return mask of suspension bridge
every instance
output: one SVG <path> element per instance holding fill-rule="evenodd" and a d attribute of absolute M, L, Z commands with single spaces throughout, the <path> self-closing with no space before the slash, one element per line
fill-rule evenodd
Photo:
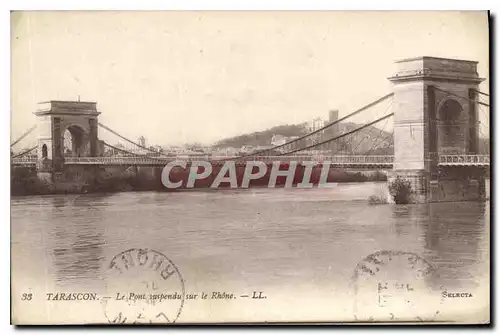
<path fill-rule="evenodd" d="M 317 164 L 329 164 L 335 168 L 378 169 L 389 169 L 412 180 L 418 190 L 428 194 L 433 181 L 440 180 L 443 170 L 449 175 L 463 175 L 463 166 L 470 175 L 470 168 L 476 168 L 482 171 L 490 165 L 489 149 L 481 146 L 489 141 L 489 94 L 479 91 L 479 83 L 484 80 L 477 75 L 477 62 L 429 57 L 419 57 L 398 62 L 398 72 L 389 78 L 395 90 L 317 129 L 283 144 L 243 155 L 233 156 L 222 156 L 214 154 L 175 155 L 141 145 L 111 127 L 98 122 L 99 113 L 95 102 L 51 101 L 44 104 L 35 112 L 38 121 L 10 145 L 17 148 L 33 131 L 38 130 L 38 142 L 27 149 L 11 155 L 11 166 L 31 166 L 40 171 L 57 172 L 73 166 L 163 166 L 172 161 L 181 160 L 190 162 L 204 160 L 218 165 L 230 160 L 239 165 L 249 161 L 277 162 L 313 162 Z M 105 135 L 116 140 L 100 140 L 98 134 Z M 117 141 L 124 144 L 116 145 Z"/>

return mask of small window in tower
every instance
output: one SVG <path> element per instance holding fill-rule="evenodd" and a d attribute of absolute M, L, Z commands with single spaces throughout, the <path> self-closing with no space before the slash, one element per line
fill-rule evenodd
<path fill-rule="evenodd" d="M 43 144 L 42 149 L 42 158 L 47 158 L 48 153 L 47 152 L 47 145 L 45 144 Z"/>

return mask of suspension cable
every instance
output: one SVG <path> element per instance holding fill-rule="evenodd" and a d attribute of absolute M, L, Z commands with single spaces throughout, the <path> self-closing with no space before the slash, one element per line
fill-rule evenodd
<path fill-rule="evenodd" d="M 475 89 L 473 90 L 476 91 L 478 93 L 489 97 L 491 95 L 488 94 Z"/>
<path fill-rule="evenodd" d="M 284 153 L 279 154 L 278 156 L 288 155 L 297 152 L 302 151 L 313 148 L 313 147 L 321 145 L 344 137 L 354 133 L 370 126 L 388 118 L 394 115 L 394 113 L 391 113 L 387 115 L 371 122 L 366 124 L 346 133 L 324 141 L 299 149 Z"/>
<path fill-rule="evenodd" d="M 36 149 L 38 147 L 37 145 L 29 149 L 25 150 L 25 151 L 11 157 L 11 158 L 15 158 L 26 155 L 28 153 Z"/>
<path fill-rule="evenodd" d="M 134 156 L 147 158 L 154 159 L 161 159 L 157 157 L 154 157 L 146 155 L 137 154 L 123 149 L 121 149 L 115 146 L 111 145 L 106 142 L 103 142 L 104 145 L 108 147 L 123 153 L 134 155 Z"/>
<path fill-rule="evenodd" d="M 374 144 L 366 153 L 365 151 L 365 155 L 367 155 L 374 150 L 379 148 L 378 146 L 383 143 L 388 139 L 391 138 L 391 140 L 389 142 L 390 145 L 391 141 L 393 142 L 393 139 L 394 133 L 390 133 L 389 135 L 384 138 L 382 138 L 376 145 Z"/>
<path fill-rule="evenodd" d="M 335 125 L 355 115 L 360 113 L 373 106 L 381 102 L 394 95 L 394 93 L 389 93 L 378 99 L 345 116 L 334 121 L 325 126 L 318 129 L 312 132 L 292 140 L 281 145 L 275 146 L 274 147 L 249 154 L 230 158 L 226 159 L 222 159 L 221 161 L 228 160 L 239 159 L 252 156 L 257 156 L 263 153 L 272 151 L 292 144 L 300 141 L 310 136 L 322 131 Z"/>
<path fill-rule="evenodd" d="M 123 136 L 106 126 L 101 123 L 98 123 L 98 125 L 110 132 L 124 140 L 138 147 L 151 152 L 158 153 L 158 152 L 140 145 L 134 142 Z"/>
<path fill-rule="evenodd" d="M 351 149 L 351 152 L 354 153 L 359 146 L 366 140 L 370 138 L 371 138 L 373 129 L 373 127 L 368 130 L 368 134 L 364 135 L 366 136 L 361 136 L 361 138 L 360 140 L 355 147 Z M 387 121 L 389 119 L 386 119 L 386 123 Z"/>
<path fill-rule="evenodd" d="M 489 120 L 489 112 L 485 111 L 480 105 L 479 107 L 479 111 L 480 111 L 485 114 L 487 120 L 488 118 Z"/>
<path fill-rule="evenodd" d="M 386 121 L 383 127 L 381 128 L 379 133 L 373 142 L 372 146 L 370 148 L 366 153 L 368 153 L 370 152 L 380 144 L 383 142 L 393 134 L 394 133 L 389 134 L 388 136 L 383 139 L 379 141 L 380 137 L 381 139 L 382 132 L 384 132 L 384 129 L 387 125 L 389 119 L 386 119 Z"/>
<path fill-rule="evenodd" d="M 354 148 L 353 148 L 350 150 L 354 153 L 357 148 L 366 140 L 370 138 L 371 133 L 369 132 L 370 133 L 366 135 L 361 137 L 361 139 Z"/>
<path fill-rule="evenodd" d="M 38 126 L 35 124 L 24 133 L 15 141 L 11 144 L 10 143 L 10 147 L 14 146 L 16 144 L 26 137 L 27 136 Z"/>
<path fill-rule="evenodd" d="M 379 140 L 382 134 L 382 133 L 387 125 L 389 119 L 386 119 L 385 123 L 384 124 L 380 130 L 377 136 L 373 142 L 370 148 L 367 152 L 370 152 L 374 148 L 376 143 L 379 144 L 383 142 L 384 140 L 381 141 L 377 143 L 378 139 Z M 393 101 L 392 100 L 386 110 L 387 112 L 392 106 Z M 371 137 L 371 131 L 374 129 L 370 129 L 369 134 Z M 386 137 L 386 138 L 387 139 L 389 136 Z"/>
<path fill-rule="evenodd" d="M 483 122 L 481 120 L 477 120 L 478 126 L 477 128 L 480 133 L 481 131 L 481 127 L 483 127 L 487 132 L 488 130 L 488 135 L 490 134 L 489 123 Z M 485 119 L 488 120 L 489 120 L 489 116 L 487 111 L 485 111 L 480 105 L 478 111 L 479 109 L 480 114 L 483 113 L 485 114 Z M 488 137 L 489 139 L 489 136 Z"/>
<path fill-rule="evenodd" d="M 480 114 L 482 113 L 486 116 L 484 117 L 486 121 L 489 121 L 489 116 L 489 112 L 485 111 L 480 105 L 479 108 Z M 480 126 L 483 125 L 483 126 L 488 128 L 489 130 L 489 122 L 488 123 L 484 122 L 481 122 L 481 120 L 477 120 Z"/>
<path fill-rule="evenodd" d="M 111 145 L 106 142 L 103 142 L 104 146 L 108 147 L 119 152 L 120 152 L 133 155 L 136 156 L 140 156 L 139 154 L 133 153 L 123 149 L 121 149 L 115 146 Z"/>
<path fill-rule="evenodd" d="M 489 107 L 489 104 L 484 103 L 478 100 L 473 100 L 467 97 L 462 96 L 458 94 L 454 93 L 444 90 L 440 89 L 436 87 L 433 89 L 435 89 L 442 92 L 447 93 L 453 96 L 468 100 L 469 101 L 475 102 L 481 105 L 483 105 Z"/>
<path fill-rule="evenodd" d="M 352 145 L 353 137 L 349 137 L 343 141 L 343 143 L 340 141 L 338 141 L 342 144 L 340 145 L 344 144 L 343 145 L 339 150 L 335 151 L 337 152 L 341 151 L 339 152 L 343 153 L 347 151 L 347 148 L 352 147 Z"/>
<path fill-rule="evenodd" d="M 367 135 L 361 138 L 358 142 L 355 147 L 350 150 L 352 152 L 354 152 L 366 139 L 371 138 L 372 134 L 373 128 L 370 128 Z M 384 130 L 383 130 L 386 126 L 388 122 L 388 120 L 387 118 L 382 128 L 380 129 L 379 134 L 375 140 L 374 142 L 378 140 Z M 386 109 L 386 113 L 391 107 L 393 102 L 392 99 Z M 350 145 L 353 140 L 353 138 L 349 138 L 348 143 L 346 144 Z M 372 146 L 373 148 L 373 143 Z"/>

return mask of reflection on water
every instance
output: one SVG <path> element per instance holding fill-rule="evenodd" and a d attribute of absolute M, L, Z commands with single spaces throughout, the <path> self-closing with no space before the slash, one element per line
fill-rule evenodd
<path fill-rule="evenodd" d="M 490 203 L 474 202 L 453 203 L 436 203 L 423 205 L 401 206 L 393 206 L 393 213 L 395 232 L 400 236 L 407 234 L 410 239 L 417 239 L 423 242 L 423 255 L 436 266 L 437 270 L 430 278 L 429 286 L 437 290 L 442 290 L 444 286 L 449 289 L 471 287 L 477 285 L 475 272 L 487 271 L 487 266 L 478 269 L 478 263 L 487 262 L 489 257 L 488 246 L 489 217 L 484 217 Z"/>
<path fill-rule="evenodd" d="M 474 287 L 489 277 L 489 202 L 452 203 L 400 206 L 390 205 L 368 206 L 366 200 L 381 184 L 360 184 L 343 184 L 333 189 L 263 189 L 165 193 L 142 192 L 107 195 L 17 197 L 12 199 L 12 249 L 14 278 L 42 276 L 48 287 L 62 287 L 81 290 L 86 286 L 97 292 L 102 290 L 105 264 L 116 254 L 128 248 L 151 248 L 164 253 L 178 265 L 187 281 L 187 290 L 198 291 L 232 288 L 237 291 L 247 287 L 265 288 L 268 293 L 293 292 L 300 288 L 316 290 L 326 300 L 348 287 L 355 265 L 366 256 L 380 250 L 394 250 L 415 253 L 423 257 L 438 269 L 427 280 L 427 285 L 434 290 Z"/>
<path fill-rule="evenodd" d="M 483 272 L 488 274 L 489 262 L 489 212 L 489 203 L 472 202 L 468 203 L 429 204 L 429 221 L 426 225 L 427 229 L 426 239 L 427 257 L 435 263 L 438 269 L 432 283 L 432 287 L 446 287 L 450 289 L 462 289 L 466 287 L 473 287 L 479 285 L 475 272 Z M 450 213 L 454 213 L 453 217 Z"/>
<path fill-rule="evenodd" d="M 100 215 L 98 207 L 93 205 L 96 200 L 100 202 L 104 199 L 94 197 L 79 196 L 71 200 L 60 197 L 52 199 L 53 207 L 52 213 L 53 231 L 53 235 L 49 235 L 48 239 L 53 246 L 52 250 L 55 274 L 54 279 L 57 284 L 61 286 L 73 283 L 80 284 L 85 284 L 85 279 L 99 276 L 103 254 L 102 250 L 104 245 L 103 235 L 104 227 L 96 223 L 99 219 Z"/>

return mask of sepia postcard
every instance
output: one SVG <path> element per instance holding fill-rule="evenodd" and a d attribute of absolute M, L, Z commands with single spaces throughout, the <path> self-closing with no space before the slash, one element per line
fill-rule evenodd
<path fill-rule="evenodd" d="M 149 324 L 358 324 L 405 323 L 414 324 L 490 324 L 490 108 L 489 12 L 480 11 L 12 11 L 11 16 L 11 323 L 16 325 Z"/>

